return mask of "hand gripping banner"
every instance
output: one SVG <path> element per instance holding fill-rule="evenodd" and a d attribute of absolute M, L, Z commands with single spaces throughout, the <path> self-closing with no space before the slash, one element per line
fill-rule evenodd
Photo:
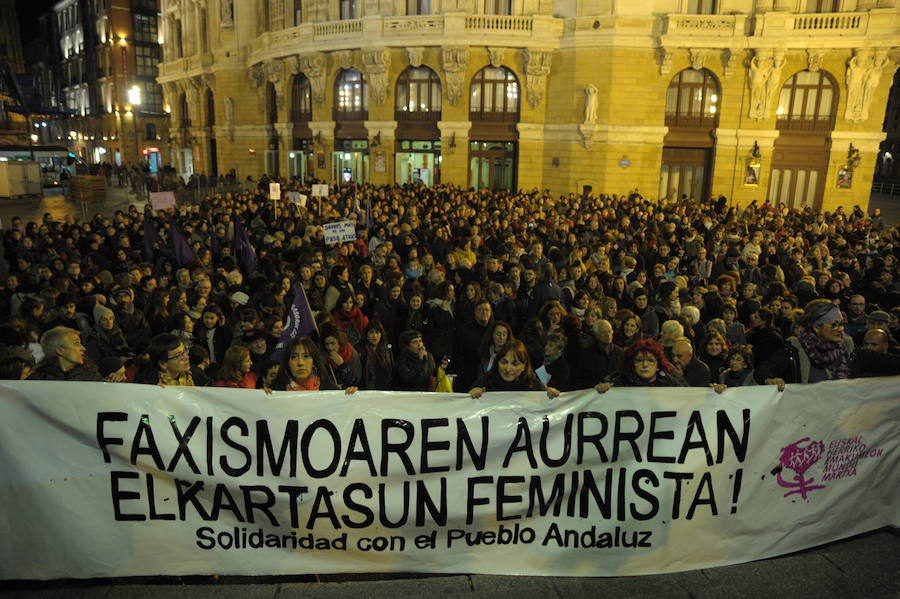
<path fill-rule="evenodd" d="M 791 385 L 780 395 L 773 386 L 730 389 L 720 396 L 704 389 L 614 389 L 601 396 L 592 390 L 565 394 L 551 402 L 544 393 L 488 393 L 477 401 L 461 394 L 286 392 L 266 396 L 262 391 L 92 383 L 8 382 L 0 385 L 0 579 L 41 579 L 193 574 L 262 575 L 385 571 L 590 576 L 653 574 L 732 564 L 789 553 L 900 522 L 900 378 Z"/>

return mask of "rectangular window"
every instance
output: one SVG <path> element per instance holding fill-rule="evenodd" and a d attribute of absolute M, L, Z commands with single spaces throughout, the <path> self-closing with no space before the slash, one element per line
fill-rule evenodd
<path fill-rule="evenodd" d="M 358 0 L 340 0 L 340 19 L 343 20 L 354 19 L 359 18 L 358 9 Z"/>
<path fill-rule="evenodd" d="M 432 14 L 431 0 L 407 0 L 407 15 L 428 15 Z"/>
<path fill-rule="evenodd" d="M 502 15 L 512 15 L 512 0 L 485 0 L 485 14 Z"/>
<path fill-rule="evenodd" d="M 140 14 L 134 14 L 134 37 L 136 42 L 144 42 L 157 43 L 159 38 L 158 33 L 158 22 L 156 16 Z"/>
<path fill-rule="evenodd" d="M 158 76 L 158 64 L 160 60 L 160 52 L 158 46 L 145 46 L 135 45 L 135 60 L 136 74 L 139 76 L 154 77 Z"/>
<path fill-rule="evenodd" d="M 162 93 L 161 86 L 153 82 L 142 82 L 142 89 L 141 106 L 140 108 L 142 112 L 153 112 L 162 113 Z"/>

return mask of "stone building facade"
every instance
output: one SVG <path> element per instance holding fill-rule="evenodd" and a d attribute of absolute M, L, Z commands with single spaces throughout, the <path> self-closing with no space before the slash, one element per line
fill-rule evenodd
<path fill-rule="evenodd" d="M 837 205 L 866 204 L 882 132 L 882 120 L 900 46 L 900 17 L 894 0 L 643 0 L 617 3 L 607 0 L 163 0 L 164 59 L 159 76 L 171 114 L 172 156 L 180 171 L 223 172 L 234 167 L 239 177 L 265 172 L 335 181 L 451 183 L 479 188 L 550 189 L 554 194 L 585 191 L 623 193 L 638 188 L 645 197 L 724 195 L 741 203 L 766 200 L 827 209 Z"/>
<path fill-rule="evenodd" d="M 55 38 L 44 42 L 59 44 L 61 60 L 58 70 L 62 74 L 61 90 L 62 100 L 71 115 L 53 124 L 59 129 L 59 140 L 90 163 L 107 163 L 120 165 L 149 164 L 154 170 L 162 165 L 168 152 L 168 116 L 164 111 L 162 91 L 156 80 L 160 55 L 159 17 L 160 11 L 159 0 L 60 0 L 52 6 Z"/>

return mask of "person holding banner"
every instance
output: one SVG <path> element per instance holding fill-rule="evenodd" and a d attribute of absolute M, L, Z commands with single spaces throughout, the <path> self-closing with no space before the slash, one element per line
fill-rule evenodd
<path fill-rule="evenodd" d="M 828 380 L 849 378 L 850 372 L 850 357 L 854 348 L 852 339 L 844 334 L 845 320 L 839 308 L 829 299 L 816 299 L 807 304 L 799 320 L 800 330 L 796 336 L 788 337 L 786 344 L 759 367 L 756 379 L 765 383 L 778 385 L 779 391 L 783 390 L 785 383 L 798 383 L 805 384 Z"/>
<path fill-rule="evenodd" d="M 282 367 L 273 384 L 272 390 L 301 391 L 337 390 L 338 386 L 324 361 L 317 345 L 310 337 L 304 336 L 293 339 L 282 354 Z M 349 388 L 345 391 L 348 395 L 354 392 L 356 388 Z"/>
<path fill-rule="evenodd" d="M 340 328 L 330 323 L 324 323 L 319 332 L 329 369 L 333 372 L 336 380 L 340 388 L 356 390 L 362 379 L 362 365 L 359 355 Z"/>
<path fill-rule="evenodd" d="M 645 339 L 632 344 L 624 351 L 622 367 L 620 374 L 614 381 L 597 383 L 594 388 L 599 393 L 604 393 L 614 386 L 627 387 L 684 387 L 688 385 L 683 378 L 673 373 L 673 367 L 667 359 L 661 345 L 653 339 Z"/>
<path fill-rule="evenodd" d="M 226 350 L 223 362 L 213 386 L 218 387 L 257 389 L 257 374 L 252 370 L 253 364 L 248 348 L 241 346 L 231 346 Z"/>
<path fill-rule="evenodd" d="M 480 399 L 485 391 L 546 391 L 548 398 L 553 399 L 560 395 L 560 391 L 552 387 L 546 386 L 540 381 L 531 366 L 526 346 L 522 341 L 512 340 L 497 352 L 498 358 L 488 372 L 476 379 L 468 394 L 474 399 Z"/>
<path fill-rule="evenodd" d="M 135 378 L 135 383 L 165 386 L 195 386 L 187 348 L 180 338 L 170 333 L 164 333 L 152 338 L 147 352 L 149 356 L 149 361 L 142 370 L 138 372 Z"/>

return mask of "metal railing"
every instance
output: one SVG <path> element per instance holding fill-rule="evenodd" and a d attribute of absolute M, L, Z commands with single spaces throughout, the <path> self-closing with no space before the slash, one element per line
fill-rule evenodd
<path fill-rule="evenodd" d="M 872 193 L 876 193 L 881 194 L 894 196 L 895 195 L 900 196 L 900 183 L 873 182 L 872 187 Z"/>

